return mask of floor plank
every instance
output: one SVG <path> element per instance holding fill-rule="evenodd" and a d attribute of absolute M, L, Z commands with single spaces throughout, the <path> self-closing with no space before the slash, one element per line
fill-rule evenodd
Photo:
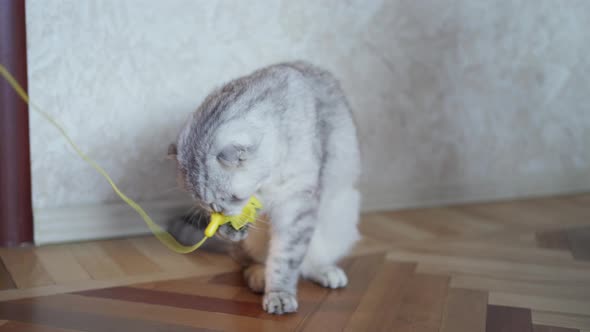
<path fill-rule="evenodd" d="M 411 331 L 438 332 L 441 326 L 443 312 L 448 290 L 449 277 L 415 274 L 404 288 L 400 306 L 395 313 L 395 317 L 390 326 L 384 326 L 383 331 Z"/>
<path fill-rule="evenodd" d="M 552 312 L 532 310 L 532 317 L 533 323 L 540 325 L 555 326 L 584 330 L 590 330 L 590 316 L 574 315 Z"/>
<path fill-rule="evenodd" d="M 3 290 L 12 289 L 16 288 L 16 285 L 13 280 L 12 277 L 9 272 L 6 268 L 1 258 L 0 259 L 0 291 Z"/>
<path fill-rule="evenodd" d="M 438 209 L 424 209 L 422 210 L 408 210 L 389 213 L 383 213 L 387 216 L 405 225 L 410 225 L 417 230 L 423 231 L 426 237 L 435 237 L 433 236 L 444 237 L 457 236 L 463 234 L 463 229 L 454 226 L 453 224 L 456 220 L 451 220 L 444 218 L 444 212 Z"/>
<path fill-rule="evenodd" d="M 194 331 L 194 329 L 175 324 L 168 324 L 160 322 L 123 318 L 112 316 L 104 316 L 96 314 L 72 310 L 57 309 L 51 306 L 39 305 L 33 300 L 27 300 L 20 302 L 0 302 L 0 319 L 6 319 L 39 325 L 43 325 L 55 328 L 79 330 L 89 332 L 102 332 L 106 331 L 119 332 L 137 331 L 148 332 L 172 331 L 185 332 Z"/>
<path fill-rule="evenodd" d="M 534 309 L 532 310 L 559 312 L 569 314 L 585 315 L 590 316 L 590 306 L 587 300 L 564 299 L 530 295 L 525 295 L 495 292 L 489 292 L 489 303 L 491 304 Z"/>
<path fill-rule="evenodd" d="M 126 275 L 137 275 L 162 272 L 159 266 L 157 265 L 146 256 L 139 251 L 129 240 L 113 240 L 100 243 L 101 247 Z"/>
<path fill-rule="evenodd" d="M 442 322 L 441 332 L 485 332 L 487 304 L 488 298 L 486 292 L 462 289 L 451 289 L 448 295 Z"/>
<path fill-rule="evenodd" d="M 89 290 L 98 289 L 144 283 L 162 280 L 179 279 L 204 275 L 209 275 L 217 273 L 223 273 L 229 271 L 235 271 L 234 267 L 213 267 L 207 271 L 193 272 L 190 273 L 174 271 L 151 274 L 128 276 L 120 278 L 105 280 L 92 280 L 66 284 L 60 285 L 51 285 L 22 289 L 17 289 L 0 291 L 0 301 L 6 301 L 44 296 Z"/>
<path fill-rule="evenodd" d="M 362 256 L 377 253 L 384 252 L 391 249 L 391 244 L 383 241 L 363 236 L 355 245 L 353 249 L 351 256 Z"/>
<path fill-rule="evenodd" d="M 370 237 L 389 243 L 412 240 L 423 240 L 433 238 L 434 235 L 411 225 L 395 219 L 390 215 L 386 215 L 381 213 L 371 213 L 363 217 L 363 221 L 359 227 L 362 233 Z"/>
<path fill-rule="evenodd" d="M 566 328 L 560 327 L 556 327 L 541 325 L 533 325 L 533 331 L 536 332 L 580 332 L 579 330 Z"/>
<path fill-rule="evenodd" d="M 523 226 L 554 225 L 558 222 L 551 217 L 541 213 L 535 208 L 530 208 L 524 200 L 520 202 L 508 202 L 488 203 L 469 205 L 460 208 L 460 211 L 467 214 L 471 214 L 481 218 L 485 218 L 496 222 L 505 225 L 505 227 L 512 227 L 518 225 Z"/>
<path fill-rule="evenodd" d="M 583 228 L 579 228 L 571 229 L 567 231 L 567 237 L 569 241 L 572 253 L 575 258 L 581 260 L 590 261 L 590 227 L 585 227 Z"/>
<path fill-rule="evenodd" d="M 19 322 L 14 321 L 10 321 L 3 325 L 0 324 L 0 332 L 81 332 L 80 330 L 66 329 L 35 324 Z"/>
<path fill-rule="evenodd" d="M 255 317 L 261 316 L 260 306 L 258 304 L 249 302 L 241 302 L 233 300 L 222 299 L 191 294 L 185 294 L 173 292 L 126 287 L 112 288 L 93 290 L 76 293 L 78 295 L 118 300 L 130 302 L 137 302 L 142 303 L 204 311 L 224 313 L 228 314 Z"/>
<path fill-rule="evenodd" d="M 125 274 L 119 266 L 102 248 L 98 243 L 81 243 L 72 245 L 72 252 L 77 261 L 91 277 L 92 279 L 101 280 L 117 278 L 125 276 Z"/>
<path fill-rule="evenodd" d="M 35 249 L 31 248 L 20 248 L 16 249 L 0 249 L 0 256 L 4 263 L 6 268 L 10 273 L 14 282 L 18 288 L 28 288 L 54 284 L 53 280 L 35 253 Z"/>
<path fill-rule="evenodd" d="M 493 259 L 518 263 L 538 263 L 546 265 L 559 266 L 566 266 L 586 268 L 590 268 L 590 266 L 576 262 L 569 251 L 555 250 L 550 250 L 542 248 L 526 248 L 505 244 L 500 246 L 496 243 L 487 243 L 479 241 L 465 240 L 457 240 L 449 243 L 417 243 L 394 245 L 394 248 L 410 250 L 417 253 L 429 253 L 443 255 L 448 255 L 462 257 Z"/>
<path fill-rule="evenodd" d="M 374 278 L 370 281 L 369 286 L 360 300 L 358 305 L 350 317 L 344 331 L 379 331 L 392 324 L 393 314 L 400 305 L 402 292 L 404 286 L 413 275 L 415 267 L 413 264 L 395 263 L 385 263 L 379 270 Z"/>
<path fill-rule="evenodd" d="M 550 231 L 540 232 L 536 234 L 536 242 L 539 247 L 549 249 L 570 250 L 570 245 L 569 240 L 567 236 L 567 232 L 563 230 L 554 230 Z"/>
<path fill-rule="evenodd" d="M 144 322 L 148 324 L 155 323 L 163 324 L 160 331 L 176 331 L 176 327 L 182 331 L 184 327 L 190 327 L 192 332 L 196 329 L 223 331 L 243 331 L 247 332 L 268 331 L 281 331 L 284 326 L 283 321 L 295 319 L 291 316 L 275 316 L 267 315 L 267 319 L 259 319 L 247 316 L 196 310 L 178 307 L 171 307 L 153 304 L 96 297 L 75 295 L 55 295 L 57 296 L 45 297 L 27 301 L 33 301 L 40 309 L 55 308 L 84 315 L 88 313 L 102 317 L 109 320 L 135 321 Z M 130 329 L 126 331 L 145 331 L 140 329 Z M 101 331 L 111 331 L 109 328 Z"/>
<path fill-rule="evenodd" d="M 214 297 L 220 299 L 228 300 L 236 298 L 244 289 L 244 285 L 239 286 L 219 285 L 205 282 L 196 278 L 187 278 L 178 280 L 164 281 L 133 285 L 131 287 L 167 292 L 180 293 L 189 295 L 193 295 L 205 297 Z M 260 298 L 258 295 L 253 302 L 258 303 L 260 302 Z M 239 271 L 238 273 L 241 278 L 241 274 Z"/>
<path fill-rule="evenodd" d="M 489 305 L 487 311 L 486 328 L 486 332 L 533 332 L 531 320 L 531 312 L 527 309 L 507 307 L 503 306 Z"/>
<path fill-rule="evenodd" d="M 408 250 L 395 250 L 388 253 L 387 258 L 393 261 L 408 262 L 418 262 L 420 271 L 424 272 L 429 271 L 428 267 L 421 271 L 420 265 L 431 266 L 437 271 L 450 274 L 455 273 L 485 275 L 500 278 L 504 277 L 516 280 L 560 281 L 579 282 L 590 280 L 590 271 L 587 267 L 559 266 L 553 266 L 540 263 L 531 264 L 527 263 L 510 262 L 503 259 L 482 258 L 476 257 L 466 257 L 463 255 L 447 255 L 435 253 L 419 253 Z"/>
<path fill-rule="evenodd" d="M 517 294 L 534 295 L 571 299 L 580 299 L 586 301 L 590 301 L 590 281 L 574 283 L 567 281 L 560 282 L 558 281 L 543 281 L 521 280 L 516 280 L 504 278 L 497 278 L 485 276 L 479 276 L 463 274 L 453 274 L 451 281 L 451 287 L 456 288 L 463 288 L 477 290 L 490 291 Z"/>
<path fill-rule="evenodd" d="M 200 269 L 206 269 L 209 265 L 208 261 L 202 258 L 198 255 L 187 255 L 175 253 L 163 245 L 155 238 L 134 238 L 129 241 L 138 249 L 140 253 L 147 257 L 157 265 L 164 271 L 175 270 L 194 271 Z"/>
<path fill-rule="evenodd" d="M 54 281 L 56 283 L 65 283 L 91 279 L 90 276 L 80 265 L 72 253 L 70 247 L 66 245 L 53 245 L 51 246 L 41 247 L 36 249 L 36 255 L 43 265 L 45 269 Z"/>
<path fill-rule="evenodd" d="M 374 278 L 384 259 L 384 254 L 377 254 L 358 258 L 352 259 L 346 269 L 349 280 L 349 284 L 346 290 L 336 290 L 328 291 L 325 296 L 298 328 L 298 330 L 305 331 L 340 330 L 344 329 L 351 314 L 358 305 L 369 284 Z"/>

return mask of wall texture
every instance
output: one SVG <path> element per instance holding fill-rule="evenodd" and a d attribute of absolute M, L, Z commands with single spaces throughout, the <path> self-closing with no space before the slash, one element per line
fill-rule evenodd
<path fill-rule="evenodd" d="M 173 166 L 165 160 L 166 149 L 187 116 L 215 85 L 273 62 L 302 58 L 329 68 L 341 79 L 360 124 L 365 171 L 361 183 L 366 209 L 385 208 L 565 192 L 590 189 L 590 19 L 590 2 L 586 0 L 547 0 L 493 1 L 439 0 L 209 1 L 105 0 L 97 1 L 27 0 L 29 83 L 32 100 L 60 120 L 78 143 L 111 173 L 127 194 L 142 201 L 176 199 Z M 56 131 L 36 115 L 31 116 L 34 203 L 37 208 L 64 207 L 118 201 L 104 180 L 73 154 Z"/>

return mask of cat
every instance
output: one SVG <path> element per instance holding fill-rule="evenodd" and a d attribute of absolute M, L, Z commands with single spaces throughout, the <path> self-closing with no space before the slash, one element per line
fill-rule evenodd
<path fill-rule="evenodd" d="M 360 194 L 356 187 L 361 167 L 357 128 L 348 102 L 336 78 L 328 71 L 307 62 L 298 61 L 275 64 L 258 70 L 248 75 L 231 81 L 209 94 L 181 130 L 176 142 L 169 146 L 169 156 L 176 161 L 179 185 L 189 192 L 202 209 L 200 213 L 221 212 L 228 215 L 238 214 L 253 194 L 264 204 L 262 212 L 267 218 L 237 231 L 228 225 L 222 225 L 217 234 L 231 244 L 230 254 L 243 265 L 245 279 L 252 291 L 264 293 L 262 304 L 264 311 L 273 314 L 283 314 L 297 311 L 297 284 L 300 276 L 329 288 L 345 287 L 348 282 L 345 272 L 335 264 L 347 254 L 360 237 L 357 226 L 359 218 Z"/>

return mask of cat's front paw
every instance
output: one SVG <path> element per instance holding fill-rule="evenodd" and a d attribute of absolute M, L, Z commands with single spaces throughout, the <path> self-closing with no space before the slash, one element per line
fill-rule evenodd
<path fill-rule="evenodd" d="M 296 312 L 298 307 L 298 303 L 295 295 L 287 292 L 279 291 L 272 291 L 265 294 L 263 300 L 263 309 L 267 312 L 271 314 L 283 314 L 287 313 Z"/>
<path fill-rule="evenodd" d="M 248 233 L 248 225 L 246 225 L 240 229 L 238 230 L 234 229 L 230 224 L 224 224 L 219 227 L 219 228 L 217 233 L 220 238 L 234 242 L 238 242 L 243 240 L 247 237 Z"/>

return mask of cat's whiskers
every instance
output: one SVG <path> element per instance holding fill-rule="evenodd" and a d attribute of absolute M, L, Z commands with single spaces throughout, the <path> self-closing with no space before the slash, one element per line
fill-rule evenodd
<path fill-rule="evenodd" d="M 259 222 L 265 224 L 270 224 L 269 220 L 267 218 L 261 217 L 256 217 L 254 221 L 255 222 Z"/>
<path fill-rule="evenodd" d="M 189 217 L 189 218 L 194 216 L 197 211 L 198 207 L 193 205 L 194 206 L 190 206 L 184 214 L 185 215 Z"/>
<path fill-rule="evenodd" d="M 263 230 L 265 229 L 263 228 L 262 228 L 251 223 L 248 226 L 248 228 L 256 231 Z"/>

